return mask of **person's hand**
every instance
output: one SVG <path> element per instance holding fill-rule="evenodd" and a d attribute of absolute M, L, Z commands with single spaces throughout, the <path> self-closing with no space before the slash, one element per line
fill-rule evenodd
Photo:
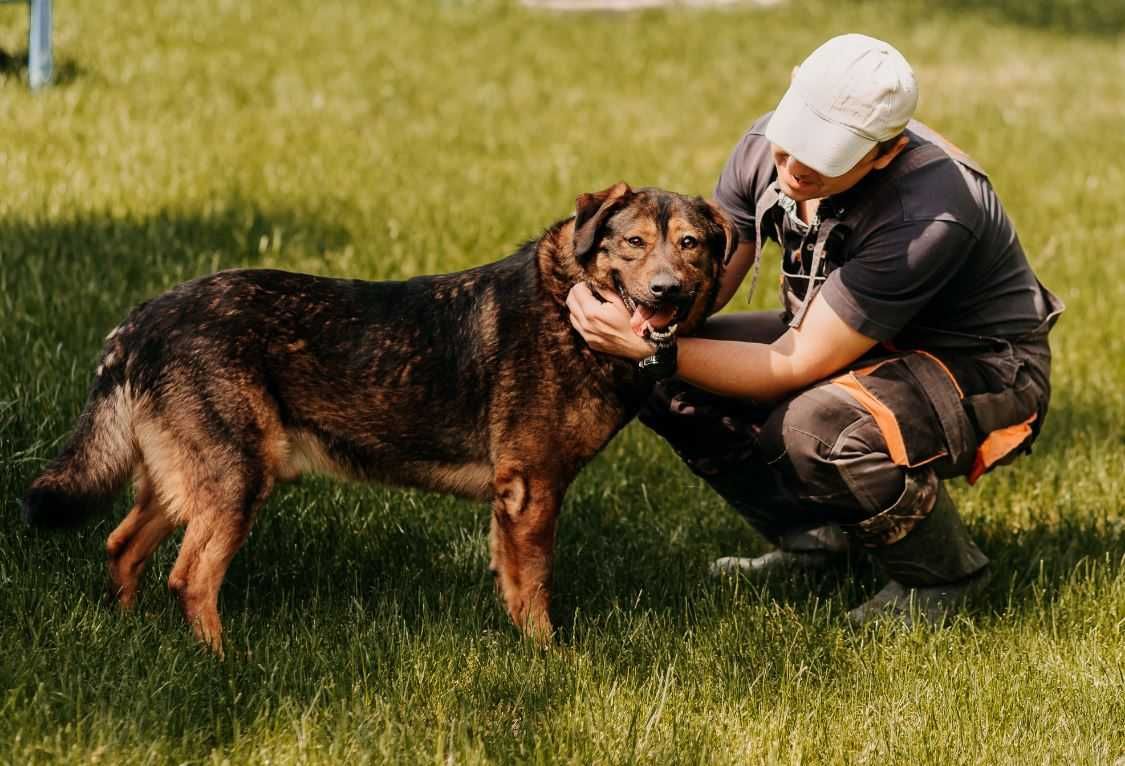
<path fill-rule="evenodd" d="M 570 311 L 570 322 L 594 350 L 638 361 L 653 354 L 653 346 L 633 331 L 630 322 L 630 315 L 622 300 L 614 293 L 608 293 L 601 297 L 595 296 L 586 283 L 578 283 L 569 292 L 566 303 Z"/>

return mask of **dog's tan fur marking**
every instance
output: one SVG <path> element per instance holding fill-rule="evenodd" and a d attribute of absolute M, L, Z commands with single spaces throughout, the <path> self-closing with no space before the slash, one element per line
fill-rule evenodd
<path fill-rule="evenodd" d="M 549 479 L 528 477 L 526 468 L 517 463 L 506 462 L 497 467 L 490 539 L 491 558 L 490 567 L 496 578 L 497 587 L 503 597 L 511 619 L 529 635 L 542 643 L 549 640 L 553 631 L 549 615 L 551 575 L 558 506 L 562 495 Z"/>
<path fill-rule="evenodd" d="M 428 464 L 421 469 L 433 480 L 434 488 L 454 494 L 485 500 L 491 496 L 493 472 L 492 466 L 484 463 L 469 463 L 460 465 L 444 464 Z"/>
<path fill-rule="evenodd" d="M 222 627 L 217 608 L 218 592 L 230 562 L 249 532 L 250 522 L 238 513 L 233 513 L 217 498 L 212 498 L 210 509 L 194 516 L 187 526 L 178 557 L 169 578 L 169 587 L 179 600 L 184 616 L 197 638 L 218 654 L 222 654 Z"/>
<path fill-rule="evenodd" d="M 129 384 L 117 387 L 94 407 L 83 413 L 82 418 L 85 422 L 81 428 L 88 434 L 82 442 L 72 446 L 68 465 L 51 465 L 35 481 L 36 486 L 64 491 L 83 490 L 103 490 L 118 484 L 119 477 L 127 477 L 135 461 L 136 447 L 133 431 L 135 403 Z"/>
<path fill-rule="evenodd" d="M 499 353 L 499 337 L 497 323 L 498 309 L 497 298 L 494 290 L 489 289 L 481 299 L 479 314 L 480 342 L 482 355 L 486 358 L 496 358 Z"/>
<path fill-rule="evenodd" d="M 90 452 L 94 454 L 109 455 L 131 455 L 135 450 L 133 435 L 130 427 L 132 419 L 133 404 L 130 386 L 126 384 L 117 388 L 110 398 L 109 405 L 99 409 L 94 430 L 95 437 Z M 110 473 L 115 467 L 99 465 L 99 473 Z"/>
<path fill-rule="evenodd" d="M 318 473 L 346 478 L 349 474 L 332 459 L 316 437 L 302 430 L 287 430 L 285 434 L 279 462 L 278 478 L 285 480 L 292 480 L 305 473 Z"/>
<path fill-rule="evenodd" d="M 116 529 L 112 532 L 107 541 L 108 567 L 114 595 L 122 608 L 129 609 L 134 605 L 141 576 L 150 556 L 175 529 L 175 524 L 160 505 L 151 482 L 143 466 L 138 469 L 135 484 L 135 502 L 131 511 Z"/>
<path fill-rule="evenodd" d="M 194 507 L 195 488 L 209 477 L 197 474 L 196 460 L 192 450 L 183 448 L 183 443 L 177 434 L 170 432 L 154 419 L 140 419 L 135 428 L 138 442 L 141 447 L 143 463 L 151 480 L 157 500 L 175 524 L 181 525 L 186 524 Z"/>

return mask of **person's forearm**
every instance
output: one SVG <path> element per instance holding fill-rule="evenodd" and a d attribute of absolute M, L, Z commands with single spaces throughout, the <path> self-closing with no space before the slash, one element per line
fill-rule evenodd
<path fill-rule="evenodd" d="M 678 341 L 677 377 L 693 385 L 723 396 L 754 399 L 763 402 L 776 400 L 799 388 L 809 375 L 799 367 L 792 352 L 792 345 L 786 337 L 771 345 L 736 341 L 725 341 L 697 338 L 683 338 Z"/>
<path fill-rule="evenodd" d="M 812 302 L 801 327 L 790 329 L 770 345 L 686 337 L 679 341 L 677 376 L 691 384 L 724 396 L 748 398 L 763 402 L 776 400 L 834 374 L 859 358 L 876 344 L 876 339 L 865 336 L 845 323 L 819 294 Z"/>

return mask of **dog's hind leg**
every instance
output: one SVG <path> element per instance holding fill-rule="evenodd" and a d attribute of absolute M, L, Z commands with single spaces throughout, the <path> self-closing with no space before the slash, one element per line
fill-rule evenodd
<path fill-rule="evenodd" d="M 542 642 L 550 641 L 552 626 L 549 614 L 551 574 L 558 512 L 562 494 L 555 482 L 528 473 L 517 466 L 499 464 L 494 481 L 494 496 L 491 526 L 491 559 L 490 568 L 497 580 L 497 587 L 504 599 L 511 619 L 528 635 Z"/>
<path fill-rule="evenodd" d="M 169 369 L 158 417 L 139 423 L 135 428 L 147 471 L 167 517 L 187 527 L 168 583 L 196 637 L 218 654 L 222 655 L 222 627 L 218 611 L 218 593 L 232 559 L 248 536 L 255 513 L 269 493 L 288 448 L 274 401 L 251 373 L 226 357 L 227 366 L 214 366 L 214 359 L 202 358 L 198 369 L 186 366 Z"/>
<path fill-rule="evenodd" d="M 134 505 L 131 511 L 107 539 L 108 566 L 113 594 L 122 608 L 129 609 L 134 605 L 141 576 L 149 558 L 157 548 L 175 529 L 175 522 L 165 513 L 146 470 L 142 466 L 138 472 Z"/>
<path fill-rule="evenodd" d="M 218 594 L 231 561 L 248 536 L 254 515 L 272 487 L 272 479 L 259 474 L 256 482 L 247 465 L 227 467 L 228 473 L 238 478 L 227 478 L 220 486 L 213 486 L 197 498 L 198 504 L 190 515 L 179 554 L 169 578 L 169 587 L 178 597 L 182 611 L 197 638 L 217 654 L 222 655 L 222 627 L 218 609 Z"/>

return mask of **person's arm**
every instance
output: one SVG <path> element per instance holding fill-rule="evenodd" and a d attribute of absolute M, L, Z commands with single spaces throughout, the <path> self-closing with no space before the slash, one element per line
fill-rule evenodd
<path fill-rule="evenodd" d="M 721 395 L 767 401 L 775 400 L 824 378 L 853 362 L 877 343 L 848 326 L 820 295 L 814 298 L 800 327 L 791 329 L 772 344 L 761 344 L 685 337 L 679 340 L 677 376 L 689 383 Z M 632 331 L 627 311 L 617 296 L 607 295 L 604 303 L 593 296 L 585 284 L 580 283 L 572 289 L 567 302 L 571 312 L 571 323 L 595 350 L 628 358 L 637 361 L 653 353 L 651 345 Z"/>
<path fill-rule="evenodd" d="M 743 280 L 753 264 L 756 257 L 754 250 L 754 241 L 741 241 L 724 270 L 720 278 L 720 284 L 711 313 L 716 313 L 726 305 L 737 292 Z"/>
<path fill-rule="evenodd" d="M 776 400 L 825 378 L 849 365 L 874 346 L 876 341 L 856 331 L 843 321 L 820 295 L 814 298 L 799 328 L 792 328 L 771 344 L 762 344 L 686 337 L 679 340 L 677 377 L 693 385 L 723 396 L 748 398 L 763 402 Z"/>
<path fill-rule="evenodd" d="M 758 196 L 762 194 L 773 178 L 774 169 L 770 146 L 762 133 L 769 115 L 758 119 L 743 136 L 728 158 L 715 186 L 713 198 L 716 204 L 723 209 L 739 232 L 740 244 L 724 269 L 712 313 L 719 311 L 734 296 L 757 256 L 755 252 L 756 224 L 755 216 Z"/>

